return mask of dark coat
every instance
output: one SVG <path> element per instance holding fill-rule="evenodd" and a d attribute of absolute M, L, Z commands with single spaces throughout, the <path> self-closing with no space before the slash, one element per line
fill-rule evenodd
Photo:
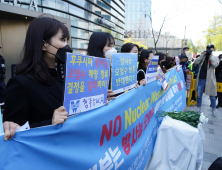
<path fill-rule="evenodd" d="M 53 76 L 53 80 L 52 83 L 45 84 L 40 82 L 33 74 L 31 78 L 23 74 L 14 77 L 10 79 L 8 83 L 6 88 L 5 101 L 5 108 L 3 116 L 3 121 L 11 121 L 23 126 L 28 120 L 31 128 L 48 125 L 52 125 L 52 117 L 55 109 L 56 109 L 63 105 L 63 85 L 57 74 Z"/>
<path fill-rule="evenodd" d="M 215 73 L 217 82 L 222 82 L 221 79 L 222 81 L 222 62 L 221 60 L 218 66 L 215 70 Z"/>

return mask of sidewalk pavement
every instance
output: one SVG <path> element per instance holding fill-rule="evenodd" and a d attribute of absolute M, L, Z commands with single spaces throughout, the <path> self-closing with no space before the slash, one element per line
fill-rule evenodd
<path fill-rule="evenodd" d="M 210 100 L 209 96 L 203 95 L 202 101 L 202 105 L 201 109 L 206 117 L 209 119 L 208 124 L 203 125 L 204 132 L 205 132 L 204 151 L 204 156 L 203 160 L 202 169 L 200 170 L 208 170 L 208 169 L 212 163 L 213 162 L 219 157 L 222 157 L 222 108 L 217 109 L 217 117 L 213 117 L 212 114 L 212 109 L 210 106 Z M 185 109 L 183 110 L 190 111 L 196 111 L 197 106 L 191 106 L 189 107 L 185 107 Z"/>

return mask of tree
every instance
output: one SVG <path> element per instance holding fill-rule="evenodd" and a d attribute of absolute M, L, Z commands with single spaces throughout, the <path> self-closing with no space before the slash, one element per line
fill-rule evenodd
<path fill-rule="evenodd" d="M 166 49 L 165 54 L 169 54 L 173 47 L 175 47 L 176 44 L 175 41 L 172 40 L 176 38 L 177 37 L 172 35 L 168 32 L 165 32 L 163 36 L 162 34 L 162 39 L 165 47 Z M 167 48 L 168 50 L 168 45 L 170 41 L 171 39 L 171 48 L 168 52 Z"/>
<path fill-rule="evenodd" d="M 132 31 L 125 31 L 124 39 L 125 38 L 132 38 L 134 35 Z"/>
<path fill-rule="evenodd" d="M 163 27 L 166 21 L 174 17 L 178 16 L 178 11 L 185 12 L 182 10 L 177 9 L 174 11 L 169 12 L 171 13 L 164 14 L 163 12 L 163 18 L 162 23 L 160 27 L 159 31 L 155 32 L 154 30 L 153 23 L 153 16 L 156 12 L 157 11 L 152 12 L 151 9 L 151 1 L 149 0 L 143 0 L 144 5 L 143 9 L 141 9 L 142 14 L 146 17 L 144 18 L 149 18 L 150 22 L 152 36 L 153 38 L 155 51 L 157 52 L 157 44 L 159 40 Z"/>
<path fill-rule="evenodd" d="M 220 16 L 216 16 L 212 19 L 214 20 L 210 20 L 210 25 L 208 29 L 204 31 L 207 44 L 214 44 L 215 48 L 219 51 L 222 51 L 222 18 Z"/>
<path fill-rule="evenodd" d="M 205 49 L 204 45 L 203 45 L 201 40 L 198 40 L 196 44 L 198 45 L 196 45 L 191 41 L 188 42 L 188 44 L 189 52 L 197 54 L 198 53 L 200 53 L 204 51 Z"/>

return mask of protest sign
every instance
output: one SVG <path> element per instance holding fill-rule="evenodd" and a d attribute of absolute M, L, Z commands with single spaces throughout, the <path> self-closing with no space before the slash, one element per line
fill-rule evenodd
<path fill-rule="evenodd" d="M 157 75 L 162 86 L 164 90 L 166 90 L 168 86 L 168 83 L 166 79 L 165 78 L 165 74 L 163 73 L 161 68 L 159 66 L 157 70 Z"/>
<path fill-rule="evenodd" d="M 152 81 L 156 80 L 157 72 L 158 64 L 159 56 L 153 56 L 153 57 L 148 66 L 146 74 L 146 83 L 148 83 Z"/>
<path fill-rule="evenodd" d="M 175 60 L 177 68 L 177 71 L 180 71 L 180 67 L 179 60 L 178 56 L 175 56 Z"/>
<path fill-rule="evenodd" d="M 159 81 L 154 81 L 146 85 L 125 93 L 109 103 L 108 106 L 103 106 L 99 108 L 69 117 L 64 124 L 43 127 L 32 129 L 17 133 L 11 141 L 4 141 L 4 136 L 0 136 L 0 169 L 9 170 L 19 169 L 26 170 L 37 170 L 41 169 L 54 170 L 71 170 L 75 169 L 80 170 L 126 170 L 131 169 L 144 170 L 145 167 L 153 151 L 158 129 L 161 122 L 161 118 L 157 117 L 158 111 L 164 110 L 165 111 L 182 111 L 186 104 L 185 88 L 182 70 L 178 72 L 174 69 L 166 74 L 166 79 L 170 83 L 166 91 L 163 90 Z"/>
<path fill-rule="evenodd" d="M 64 105 L 69 115 L 70 115 L 90 110 L 97 108 L 101 106 L 106 102 L 109 83 L 110 61 L 109 59 L 93 57 L 81 55 L 77 54 L 67 53 L 66 74 L 65 82 L 64 101 Z"/>
<path fill-rule="evenodd" d="M 120 93 L 126 91 L 126 90 L 134 88 L 137 80 L 137 62 L 138 58 L 137 54 L 133 53 L 115 53 L 117 54 L 112 54 L 112 65 L 111 63 L 112 68 L 111 85 L 112 91 L 117 94 L 118 93 Z"/>

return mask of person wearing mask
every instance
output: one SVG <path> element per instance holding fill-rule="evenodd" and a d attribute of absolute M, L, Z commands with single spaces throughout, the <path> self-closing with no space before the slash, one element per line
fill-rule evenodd
<path fill-rule="evenodd" d="M 174 58 L 169 56 L 166 57 L 166 62 L 161 63 L 165 65 L 162 65 L 165 67 L 166 71 L 167 71 L 174 67 Z"/>
<path fill-rule="evenodd" d="M 103 58 L 107 58 L 105 56 L 106 52 L 114 48 L 115 42 L 114 38 L 111 34 L 104 32 L 94 32 L 91 36 L 89 40 L 89 42 L 87 50 L 87 55 L 92 56 Z M 110 60 L 110 57 L 109 58 Z"/>
<path fill-rule="evenodd" d="M 189 49 L 188 47 L 184 47 L 183 50 L 183 51 L 179 56 L 180 59 L 182 55 L 184 55 L 188 56 L 189 51 L 188 53 Z"/>
<path fill-rule="evenodd" d="M 189 73 L 189 69 L 187 68 L 187 64 L 186 63 L 188 59 L 189 58 L 185 55 L 182 55 L 180 58 L 180 65 L 182 65 L 182 69 L 184 74 L 184 79 L 186 83 L 187 76 L 187 73 Z"/>
<path fill-rule="evenodd" d="M 160 52 L 155 54 L 155 55 L 159 56 L 158 64 L 161 68 L 164 74 L 165 72 L 166 74 L 166 67 L 165 69 L 166 61 L 166 55 L 163 53 Z"/>
<path fill-rule="evenodd" d="M 139 84 L 140 85 L 145 83 L 146 85 L 145 76 L 147 69 L 148 65 L 153 57 L 152 51 L 144 50 L 141 52 L 141 54 L 139 62 L 139 66 L 137 74 L 137 80 Z"/>
<path fill-rule="evenodd" d="M 69 32 L 66 26 L 62 23 L 52 18 L 41 16 L 41 17 L 34 19 L 30 24 L 27 31 L 24 47 L 22 53 L 21 52 L 23 58 L 21 63 L 16 68 L 16 76 L 10 79 L 7 85 L 5 97 L 5 108 L 3 116 L 3 123 L 5 134 L 4 140 L 12 139 L 17 128 L 29 121 L 30 127 L 33 128 L 42 126 L 60 124 L 65 122 L 67 118 L 67 112 L 62 102 L 63 98 L 63 85 L 62 78 L 56 69 L 55 60 L 64 61 L 66 56 L 66 52 L 72 52 L 72 50 L 67 43 L 69 39 Z"/>
<path fill-rule="evenodd" d="M 199 71 L 197 75 L 195 86 L 195 90 L 197 90 L 197 112 L 200 112 L 201 110 L 202 98 L 203 92 L 205 92 L 205 94 L 210 96 L 211 104 L 212 108 L 212 112 L 213 116 L 216 116 L 216 100 L 215 96 L 217 96 L 217 92 L 216 79 L 215 75 L 214 70 L 219 64 L 219 60 L 218 57 L 214 56 L 213 56 L 212 52 L 214 51 L 214 45 L 210 44 L 206 47 L 206 51 L 200 55 L 200 57 L 195 60 L 194 63 L 199 65 Z"/>
<path fill-rule="evenodd" d="M 110 34 L 106 32 L 94 32 L 91 36 L 89 40 L 89 42 L 87 50 L 87 55 L 92 56 L 103 58 L 106 58 L 111 59 L 111 54 L 117 52 L 114 47 L 115 43 L 114 37 Z M 112 100 L 115 99 L 115 93 L 111 90 L 109 89 L 108 92 L 107 96 L 108 100 Z M 111 84 L 109 84 L 109 88 L 111 87 Z M 107 100 L 106 105 L 108 104 L 108 101 Z"/>
<path fill-rule="evenodd" d="M 215 71 L 216 81 L 220 83 L 222 83 L 222 54 L 220 54 L 219 57 L 219 63 L 218 67 L 216 67 Z M 218 106 L 217 104 L 216 108 L 222 107 L 222 93 L 221 92 L 217 92 L 217 97 L 215 98 L 218 98 Z"/>

